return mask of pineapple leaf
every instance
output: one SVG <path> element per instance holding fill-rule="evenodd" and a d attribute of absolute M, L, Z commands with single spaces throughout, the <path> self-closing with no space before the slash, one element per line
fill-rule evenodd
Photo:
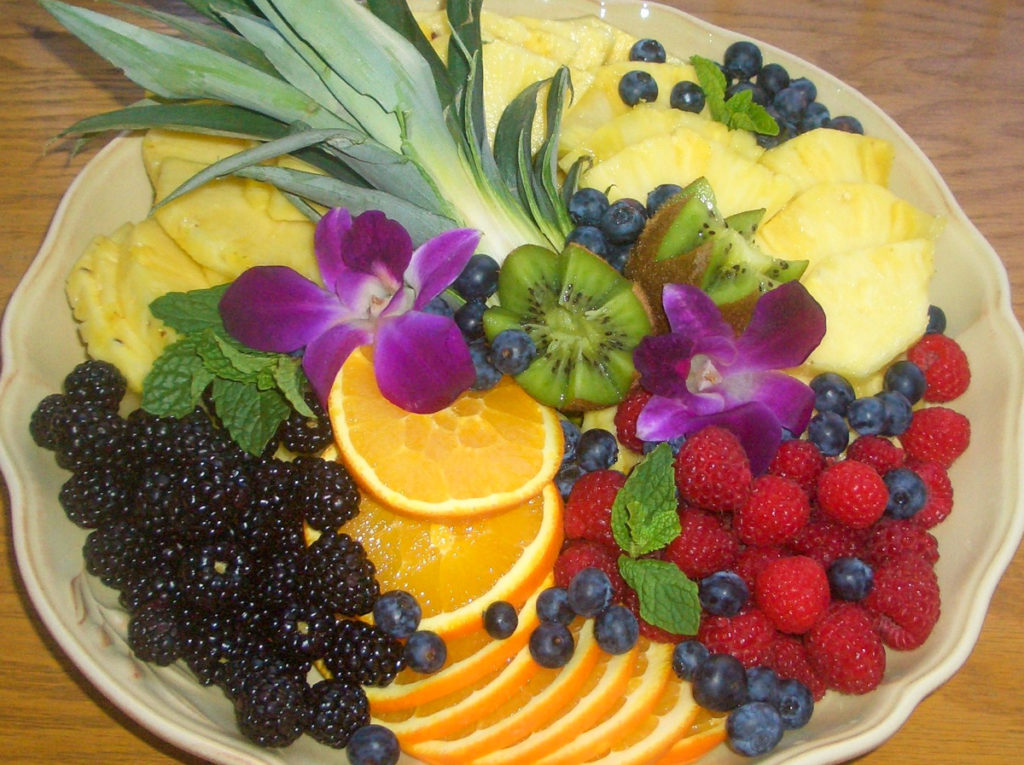
<path fill-rule="evenodd" d="M 573 229 L 566 205 L 561 201 L 558 179 L 558 149 L 561 121 L 567 94 L 572 91 L 571 76 L 568 67 L 562 66 L 556 72 L 550 82 L 546 104 L 546 132 L 544 140 L 535 159 L 535 176 L 539 179 L 547 202 L 546 206 L 550 212 L 546 219 L 555 222 L 564 237 Z"/>
<path fill-rule="evenodd" d="M 213 20 L 220 22 L 220 13 L 226 10 L 252 12 L 253 10 L 252 5 L 246 0 L 185 0 L 186 3 L 195 10 Z"/>
<path fill-rule="evenodd" d="M 287 133 L 287 126 L 276 120 L 246 109 L 230 105 L 206 102 L 186 103 L 163 103 L 145 100 L 128 107 L 85 118 L 60 132 L 60 136 L 90 135 L 115 130 L 136 130 L 160 127 L 202 133 L 257 139 L 271 139 L 281 137 Z"/>
<path fill-rule="evenodd" d="M 448 71 L 452 82 L 456 84 L 469 82 L 474 59 L 480 51 L 482 45 L 480 23 L 482 0 L 453 0 L 446 4 L 446 12 L 452 31 L 449 43 L 448 60 Z"/>
<path fill-rule="evenodd" d="M 367 0 L 367 6 L 376 16 L 394 29 L 414 45 L 421 55 L 428 63 L 432 71 L 440 100 L 446 108 L 453 103 L 455 90 L 445 65 L 423 33 L 414 16 L 406 3 L 393 0 Z"/>

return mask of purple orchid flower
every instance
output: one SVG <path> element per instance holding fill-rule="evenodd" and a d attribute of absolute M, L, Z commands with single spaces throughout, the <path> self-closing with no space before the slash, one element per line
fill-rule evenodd
<path fill-rule="evenodd" d="M 646 441 L 665 441 L 686 436 L 710 424 L 734 431 L 743 445 L 755 474 L 765 472 L 781 441 L 782 428 L 800 434 L 808 424 L 814 403 L 814 394 L 810 387 L 780 370 L 801 365 L 825 333 L 825 316 L 820 306 L 799 282 L 789 282 L 760 296 L 746 330 L 738 338 L 708 294 L 691 285 L 671 284 L 664 287 L 662 300 L 672 332 L 643 339 L 633 354 L 641 385 L 654 395 L 644 407 L 637 421 L 637 436 Z"/>
<path fill-rule="evenodd" d="M 409 233 L 402 226 L 378 211 L 367 211 L 353 218 L 345 208 L 335 208 L 326 213 L 316 227 L 314 245 L 323 287 L 285 266 L 257 266 L 244 271 L 225 292 L 219 306 L 226 330 L 237 340 L 254 349 L 288 354 L 303 349 L 303 368 L 316 394 L 324 403 L 339 369 L 355 348 L 372 343 L 375 376 L 380 390 L 390 402 L 417 414 L 436 411 L 452 403 L 475 379 L 474 366 L 466 342 L 452 318 L 422 311 L 427 304 L 455 280 L 476 249 L 481 234 L 471 229 L 457 229 L 440 234 L 414 249 Z"/>

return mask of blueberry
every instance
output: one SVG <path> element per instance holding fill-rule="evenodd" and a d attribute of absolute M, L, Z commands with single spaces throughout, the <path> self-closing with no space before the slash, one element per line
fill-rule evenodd
<path fill-rule="evenodd" d="M 562 465 L 554 478 L 554 482 L 563 500 L 567 500 L 570 493 L 576 481 L 584 472 L 576 462 L 570 462 Z"/>
<path fill-rule="evenodd" d="M 609 205 L 607 195 L 595 188 L 583 188 L 576 191 L 570 198 L 567 206 L 570 218 L 576 225 L 584 225 L 597 226 Z"/>
<path fill-rule="evenodd" d="M 608 254 L 610 245 L 601 229 L 593 225 L 585 225 L 581 224 L 572 229 L 566 238 L 566 243 L 575 243 L 583 247 L 604 259 Z"/>
<path fill-rule="evenodd" d="M 888 367 L 883 378 L 883 388 L 888 391 L 895 391 L 904 395 L 911 404 L 917 403 L 923 395 L 926 387 L 926 380 L 923 372 L 918 365 L 908 360 L 899 360 Z"/>
<path fill-rule="evenodd" d="M 844 417 L 850 404 L 856 397 L 854 389 L 849 381 L 837 373 L 826 372 L 818 375 L 811 380 L 810 385 L 815 394 L 815 409 L 820 412 L 834 412 Z"/>
<path fill-rule="evenodd" d="M 490 345 L 490 362 L 500 373 L 513 376 L 522 373 L 536 357 L 537 349 L 533 340 L 526 332 L 520 329 L 505 329 L 495 336 Z"/>
<path fill-rule="evenodd" d="M 812 81 L 805 77 L 799 77 L 791 80 L 789 87 L 797 90 L 801 92 L 805 95 L 808 104 L 816 100 L 817 96 L 817 89 Z"/>
<path fill-rule="evenodd" d="M 860 435 L 876 435 L 881 433 L 885 430 L 886 416 L 885 405 L 879 398 L 873 397 L 856 398 L 850 405 L 847 412 L 847 417 L 850 427 Z"/>
<path fill-rule="evenodd" d="M 814 700 L 811 691 L 801 682 L 795 679 L 786 679 L 779 682 L 776 706 L 784 729 L 791 730 L 803 727 L 811 718 L 814 706 Z"/>
<path fill-rule="evenodd" d="M 706 103 L 706 94 L 702 87 L 693 81 L 680 81 L 674 85 L 670 93 L 669 103 L 671 108 L 694 113 L 699 113 L 703 110 Z"/>
<path fill-rule="evenodd" d="M 646 38 L 638 41 L 632 46 L 629 52 L 629 60 L 656 63 L 664 63 L 666 60 L 666 52 L 664 46 L 658 41 L 654 39 Z"/>
<path fill-rule="evenodd" d="M 848 115 L 843 115 L 832 118 L 826 126 L 832 129 L 864 135 L 864 129 L 860 121 L 853 117 Z"/>
<path fill-rule="evenodd" d="M 489 255 L 477 253 L 471 257 L 453 284 L 453 288 L 467 300 L 483 300 L 493 294 L 497 287 L 497 281 L 500 267 L 496 260 Z"/>
<path fill-rule="evenodd" d="M 642 102 L 652 102 L 657 100 L 658 94 L 658 84 L 651 74 L 642 70 L 634 70 L 624 74 L 619 83 L 618 92 L 621 99 L 627 106 L 634 106 Z"/>
<path fill-rule="evenodd" d="M 783 725 L 779 712 L 770 704 L 755 701 L 744 704 L 731 712 L 726 720 L 726 729 L 728 746 L 739 754 L 752 757 L 768 753 L 777 746 L 783 735 Z"/>
<path fill-rule="evenodd" d="M 733 84 L 727 88 L 725 95 L 727 100 L 739 93 L 749 91 L 751 94 L 751 100 L 758 105 L 765 106 L 769 103 L 770 98 L 766 91 L 755 83 L 745 80 Z"/>
<path fill-rule="evenodd" d="M 617 243 L 608 245 L 608 251 L 604 256 L 604 260 L 621 274 L 623 272 L 627 261 L 632 251 L 632 243 Z"/>
<path fill-rule="evenodd" d="M 536 604 L 537 618 L 543 623 L 550 623 L 567 625 L 577 616 L 569 603 L 567 590 L 562 587 L 549 587 L 542 591 L 538 597 Z"/>
<path fill-rule="evenodd" d="M 648 217 L 652 217 L 662 205 L 670 199 L 683 191 L 682 187 L 677 184 L 665 183 L 656 187 L 648 193 L 646 200 L 646 206 Z"/>
<path fill-rule="evenodd" d="M 594 636 L 598 645 L 604 652 L 616 655 L 625 653 L 632 649 L 638 640 L 639 628 L 637 620 L 633 613 L 623 606 L 617 604 L 609 607 L 600 613 L 594 620 Z"/>
<path fill-rule="evenodd" d="M 506 601 L 495 601 L 485 609 L 483 617 L 483 625 L 489 636 L 499 640 L 508 638 L 514 633 L 518 625 L 518 615 L 514 606 Z"/>
<path fill-rule="evenodd" d="M 551 669 L 555 669 L 565 666 L 571 658 L 575 647 L 572 634 L 565 625 L 549 622 L 543 622 L 534 629 L 529 638 L 529 649 L 532 657 L 540 666 Z"/>
<path fill-rule="evenodd" d="M 692 681 L 698 669 L 709 656 L 710 652 L 704 644 L 697 640 L 692 639 L 679 642 L 673 650 L 672 665 L 675 673 L 681 680 Z"/>
<path fill-rule="evenodd" d="M 818 102 L 811 102 L 806 108 L 802 119 L 799 125 L 800 132 L 807 132 L 807 131 L 827 126 L 830 119 L 830 112 L 826 106 Z"/>
<path fill-rule="evenodd" d="M 849 443 L 849 429 L 842 416 L 834 412 L 820 412 L 812 417 L 807 428 L 807 438 L 826 456 L 835 456 L 841 453 Z"/>
<path fill-rule="evenodd" d="M 850 556 L 837 558 L 829 565 L 827 574 L 832 594 L 838 599 L 848 601 L 860 601 L 871 591 L 873 584 L 873 567 L 859 558 Z"/>
<path fill-rule="evenodd" d="M 577 463 L 584 472 L 590 472 L 610 468 L 618 458 L 618 444 L 614 436 L 610 431 L 600 428 L 593 428 L 582 432 L 577 447 Z"/>
<path fill-rule="evenodd" d="M 412 633 L 405 644 L 404 654 L 408 667 L 416 672 L 424 674 L 431 674 L 441 669 L 447 658 L 447 649 L 444 640 L 437 633 L 427 630 L 419 630 Z"/>
<path fill-rule="evenodd" d="M 780 679 L 774 670 L 765 666 L 757 666 L 746 669 L 747 691 L 747 700 L 769 703 L 776 707 L 778 699 Z"/>
<path fill-rule="evenodd" d="M 728 46 L 723 56 L 723 67 L 730 76 L 736 79 L 747 80 L 755 76 L 762 68 L 763 58 L 760 48 L 754 43 L 747 41 L 738 41 Z"/>
<path fill-rule="evenodd" d="M 560 424 L 563 435 L 563 464 L 573 461 L 576 456 L 577 448 L 581 435 L 580 428 L 573 422 L 565 418 L 560 418 Z"/>
<path fill-rule="evenodd" d="M 567 596 L 569 605 L 576 614 L 588 618 L 596 616 L 607 608 L 611 603 L 613 594 L 611 582 L 607 574 L 598 568 L 590 567 L 581 570 L 573 577 L 567 589 Z"/>
<path fill-rule="evenodd" d="M 699 599 L 702 607 L 709 613 L 722 616 L 734 616 L 744 607 L 750 596 L 749 589 L 743 579 L 733 571 L 718 571 L 700 580 L 698 584 Z"/>
<path fill-rule="evenodd" d="M 451 306 L 442 296 L 438 295 L 431 300 L 422 309 L 424 313 L 439 315 L 451 318 L 454 316 L 454 310 Z"/>
<path fill-rule="evenodd" d="M 465 338 L 470 341 L 482 338 L 484 333 L 483 315 L 487 307 L 483 301 L 474 299 L 467 302 L 456 310 L 454 314 L 454 320 Z"/>
<path fill-rule="evenodd" d="M 611 204 L 602 217 L 599 227 L 609 242 L 613 244 L 628 243 L 634 242 L 645 226 L 647 219 L 646 207 L 636 199 L 628 198 L 622 198 Z"/>
<path fill-rule="evenodd" d="M 712 711 L 727 712 L 742 704 L 747 695 L 746 672 L 739 660 L 728 654 L 712 654 L 699 666 L 694 676 L 692 689 L 694 698 L 700 705 Z"/>
<path fill-rule="evenodd" d="M 384 726 L 370 723 L 356 730 L 351 736 L 345 749 L 350 765 L 396 765 L 400 755 L 400 746 L 394 733 Z"/>
<path fill-rule="evenodd" d="M 393 590 L 384 593 L 378 598 L 373 608 L 374 623 L 389 635 L 398 639 L 408 638 L 418 627 L 422 614 L 421 608 L 415 598 L 407 592 L 400 590 Z"/>
<path fill-rule="evenodd" d="M 801 119 L 810 101 L 803 90 L 791 85 L 777 92 L 772 101 L 772 105 L 777 111 L 782 120 L 798 124 Z"/>
<path fill-rule="evenodd" d="M 787 70 L 782 66 L 776 63 L 770 63 L 763 66 L 761 70 L 756 77 L 756 81 L 769 95 L 773 96 L 781 90 L 790 85 L 790 77 Z"/>
<path fill-rule="evenodd" d="M 918 474 L 909 468 L 897 467 L 886 472 L 883 476 L 883 480 L 889 491 L 889 499 L 885 511 L 887 516 L 902 520 L 913 517 L 923 507 L 927 500 L 927 490 L 924 482 Z"/>
<path fill-rule="evenodd" d="M 913 413 L 912 406 L 907 398 L 901 393 L 894 391 L 883 391 L 874 396 L 883 402 L 885 413 L 885 423 L 883 431 L 883 435 L 897 436 L 905 432 L 910 423 Z"/>
<path fill-rule="evenodd" d="M 476 376 L 471 386 L 472 390 L 482 391 L 492 389 L 500 380 L 503 374 L 490 363 L 490 349 L 487 343 L 482 338 L 469 343 L 470 356 L 475 368 Z"/>
<path fill-rule="evenodd" d="M 928 311 L 928 323 L 925 332 L 927 334 L 942 334 L 946 331 L 947 321 L 946 316 L 943 309 L 935 305 L 930 305 Z"/>

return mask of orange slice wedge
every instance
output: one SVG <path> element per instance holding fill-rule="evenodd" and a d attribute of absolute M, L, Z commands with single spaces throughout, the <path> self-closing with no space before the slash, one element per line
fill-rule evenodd
<path fill-rule="evenodd" d="M 394 510 L 417 516 L 436 518 L 459 518 L 499 512 L 536 495 L 554 476 L 560 464 L 563 446 L 562 431 L 555 411 L 537 402 L 508 376 L 487 392 L 466 392 L 448 407 L 432 414 L 412 414 L 386 400 L 377 387 L 372 364 L 372 348 L 363 346 L 352 353 L 339 371 L 329 395 L 328 410 L 343 462 L 363 489 Z"/>
<path fill-rule="evenodd" d="M 723 714 L 714 716 L 706 710 L 701 709 L 689 729 L 669 750 L 662 758 L 657 761 L 656 765 L 688 765 L 697 761 L 704 755 L 720 744 L 726 737 L 725 726 L 726 718 Z"/>

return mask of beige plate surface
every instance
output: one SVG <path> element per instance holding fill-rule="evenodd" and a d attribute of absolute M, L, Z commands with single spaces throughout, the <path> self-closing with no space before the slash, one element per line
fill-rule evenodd
<path fill-rule="evenodd" d="M 87 166 L 66 194 L 40 252 L 10 302 L 2 327 L 3 371 L 0 381 L 0 462 L 10 490 L 15 550 L 26 588 L 44 623 L 70 658 L 105 695 L 144 726 L 183 749 L 219 763 L 338 763 L 341 755 L 304 739 L 285 751 L 261 750 L 246 743 L 235 733 L 231 708 L 218 689 L 202 689 L 180 668 L 155 669 L 132 660 L 123 638 L 126 620 L 112 593 L 83 575 L 80 551 L 85 534 L 66 521 L 55 497 L 66 475 L 28 438 L 28 416 L 43 395 L 57 390 L 64 375 L 84 356 L 63 294 L 63 283 L 72 263 L 93 236 L 146 215 L 149 190 L 139 156 L 137 137 L 116 140 Z M 1024 373 L 1024 340 L 1010 309 L 1007 278 L 998 257 L 963 214 L 931 163 L 898 127 L 865 98 L 822 71 L 771 46 L 764 46 L 766 60 L 779 61 L 793 73 L 811 77 L 833 112 L 860 116 L 869 134 L 889 139 L 896 145 L 895 190 L 926 210 L 945 214 L 950 221 L 938 244 L 932 301 L 946 308 L 951 328 L 973 359 L 980 359 L 970 391 L 954 405 L 971 418 L 976 443 L 953 469 L 958 507 L 970 506 L 970 513 L 956 512 L 937 530 L 942 554 L 937 568 L 943 595 L 943 614 L 931 639 L 917 651 L 891 654 L 886 679 L 879 690 L 865 697 L 828 696 L 818 707 L 808 728 L 788 735 L 767 762 L 818 763 L 842 761 L 873 748 L 895 732 L 920 700 L 959 669 L 975 644 L 991 595 L 1021 538 L 1024 522 L 1019 481 L 1022 472 L 1021 425 Z M 507 13 L 566 18 L 593 12 L 639 36 L 657 37 L 676 55 L 701 54 L 715 59 L 737 36 L 665 7 L 629 2 L 594 3 L 587 0 L 487 2 L 488 9 Z M 721 763 L 739 760 L 721 747 L 706 762 Z"/>

